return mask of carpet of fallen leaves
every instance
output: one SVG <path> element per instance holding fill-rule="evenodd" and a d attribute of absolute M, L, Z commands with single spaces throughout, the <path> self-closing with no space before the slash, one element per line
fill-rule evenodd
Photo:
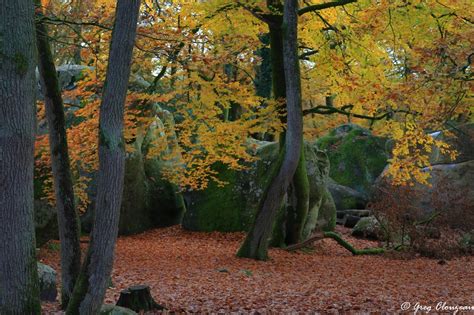
<path fill-rule="evenodd" d="M 330 239 L 318 241 L 311 250 L 289 252 L 279 249 L 270 250 L 271 260 L 264 262 L 238 258 L 234 255 L 244 237 L 244 233 L 212 233 L 190 232 L 176 226 L 146 232 L 142 234 L 118 238 L 113 275 L 113 286 L 107 291 L 105 303 L 115 303 L 121 290 L 131 285 L 146 284 L 150 286 L 155 300 L 170 310 L 178 312 L 218 312 L 265 313 L 312 312 L 337 313 L 349 311 L 364 312 L 368 311 L 397 312 L 404 301 L 435 307 L 438 302 L 444 302 L 448 305 L 474 305 L 474 257 L 461 257 L 444 262 L 420 257 L 402 260 L 384 256 L 354 256 Z M 59 260 L 57 247 L 50 244 L 41 249 L 39 254 L 40 260 L 52 266 L 59 271 Z M 343 228 L 338 228 L 345 238 L 359 248 L 378 246 L 374 242 L 351 238 Z M 45 303 L 42 310 L 47 314 L 60 314 L 58 303 Z"/>

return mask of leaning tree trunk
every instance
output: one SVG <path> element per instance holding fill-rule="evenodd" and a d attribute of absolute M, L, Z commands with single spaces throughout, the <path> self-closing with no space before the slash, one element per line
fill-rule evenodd
<path fill-rule="evenodd" d="M 40 307 L 37 268 L 36 263 L 33 206 L 33 181 L 35 124 L 35 82 L 36 50 L 34 34 L 34 7 L 32 2 L 27 0 L 18 0 L 0 4 L 0 314 L 40 314 Z"/>
<path fill-rule="evenodd" d="M 49 141 L 55 192 L 59 231 L 59 236 L 61 244 L 61 278 L 62 282 L 61 295 L 62 308 L 66 308 L 73 291 L 74 285 L 79 275 L 81 259 L 79 218 L 75 208 L 73 185 L 70 167 L 63 102 L 51 50 L 46 25 L 42 22 L 43 14 L 40 0 L 35 0 L 36 10 L 36 36 L 39 59 L 38 64 L 44 98 L 49 129 Z"/>
<path fill-rule="evenodd" d="M 309 196 L 310 192 L 309 185 L 309 181 L 307 173 L 305 155 L 304 143 L 302 138 L 302 141 L 300 159 L 292 182 L 290 191 L 288 213 L 287 212 L 286 237 L 285 242 L 287 245 L 299 243 L 303 240 L 303 227 L 304 227 L 309 209 Z"/>
<path fill-rule="evenodd" d="M 272 180 L 268 189 L 261 207 L 257 213 L 255 221 L 238 253 L 238 256 L 263 260 L 267 259 L 268 245 L 273 223 L 275 217 L 297 168 L 299 162 L 302 144 L 303 126 L 301 104 L 301 95 L 300 78 L 297 49 L 297 0 L 287 0 L 285 3 L 283 25 L 285 25 L 283 41 L 284 61 L 286 94 L 287 122 L 287 128 L 285 142 L 284 156 L 277 174 Z"/>
<path fill-rule="evenodd" d="M 293 244 L 301 242 L 302 232 L 309 209 L 309 185 L 306 168 L 306 163 L 304 151 L 304 146 L 302 146 L 300 158 L 297 169 L 291 183 L 288 199 L 291 205 L 287 208 L 283 206 L 282 211 L 288 211 L 288 213 L 279 217 L 283 220 L 287 220 L 287 224 L 278 223 L 274 228 L 281 229 L 283 225 L 285 230 L 278 233 L 285 238 L 280 240 L 276 239 L 274 244 L 280 244 L 284 242 L 287 244 Z M 285 80 L 286 76 L 284 68 L 284 50 L 282 20 L 280 15 L 274 15 L 272 21 L 269 25 L 272 69 L 272 79 L 273 97 L 277 100 L 286 98 L 286 87 Z M 281 149 L 285 146 L 285 133 L 282 134 L 279 140 Z M 274 1 L 273 6 L 278 8 L 278 1 Z M 286 118 L 281 122 L 286 125 Z M 285 154 L 282 149 L 280 155 Z M 275 167 L 281 167 L 280 164 Z M 285 108 L 281 110 L 284 112 Z"/>
<path fill-rule="evenodd" d="M 85 261 L 67 309 L 67 314 L 97 314 L 101 307 L 113 265 L 114 249 L 117 236 L 120 210 L 123 188 L 125 158 L 123 132 L 124 107 L 131 65 L 133 47 L 135 39 L 140 0 L 117 0 L 115 23 L 112 35 L 109 58 L 99 119 L 99 159 L 98 188 L 91 240 Z"/>

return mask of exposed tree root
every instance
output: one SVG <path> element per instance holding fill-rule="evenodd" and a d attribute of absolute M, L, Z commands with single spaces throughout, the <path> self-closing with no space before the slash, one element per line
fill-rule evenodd
<path fill-rule="evenodd" d="M 349 251 L 354 255 L 363 255 L 380 254 L 384 252 L 383 248 L 356 249 L 349 243 L 342 238 L 338 233 L 332 232 L 321 232 L 300 243 L 286 247 L 286 251 L 293 251 L 302 248 L 315 241 L 320 240 L 325 238 L 329 238 L 333 239 L 340 245 Z"/>

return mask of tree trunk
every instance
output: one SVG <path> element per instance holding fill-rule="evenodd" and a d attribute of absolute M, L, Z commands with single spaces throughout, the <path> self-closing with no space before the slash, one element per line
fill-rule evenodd
<path fill-rule="evenodd" d="M 87 255 L 67 310 L 67 314 L 97 314 L 101 307 L 113 265 L 114 249 L 117 236 L 120 210 L 123 188 L 125 158 L 123 132 L 124 107 L 130 73 L 132 54 L 135 39 L 140 0 L 117 0 L 115 23 L 111 41 L 109 58 L 99 119 L 99 160 L 98 187 L 91 240 Z"/>
<path fill-rule="evenodd" d="M 35 68 L 36 50 L 34 34 L 34 7 L 32 2 L 25 0 L 18 0 L 0 4 L 0 314 L 40 314 L 39 286 L 35 253 L 35 245 L 33 205 L 34 200 L 33 191 L 34 146 L 35 134 Z"/>
<path fill-rule="evenodd" d="M 75 209 L 73 185 L 70 167 L 63 102 L 49 42 L 47 29 L 42 20 L 43 16 L 40 0 L 35 0 L 36 10 L 36 36 L 39 59 L 39 70 L 46 109 L 46 113 L 49 129 L 49 140 L 58 220 L 59 236 L 61 243 L 61 278 L 62 282 L 61 297 L 62 308 L 66 308 L 73 291 L 74 285 L 79 274 L 81 259 L 79 218 Z"/>
<path fill-rule="evenodd" d="M 76 46 L 74 50 L 73 60 L 75 64 L 80 65 L 82 61 L 82 57 L 81 54 L 82 48 L 81 43 L 83 40 L 81 33 L 82 33 L 82 27 L 81 23 L 76 25 L 71 26 L 75 33 L 76 33 L 77 37 L 75 41 Z M 82 6 L 82 0 L 76 0 L 74 4 L 73 11 L 73 15 L 77 15 L 81 12 Z"/>
<path fill-rule="evenodd" d="M 301 95 L 300 78 L 297 47 L 297 0 L 286 0 L 285 4 L 283 22 L 284 28 L 283 46 L 286 94 L 287 122 L 287 129 L 285 139 L 284 157 L 277 175 L 273 179 L 270 184 L 261 207 L 257 213 L 255 221 L 238 253 L 238 256 L 263 260 L 267 259 L 268 245 L 273 223 L 277 212 L 281 204 L 299 163 L 302 144 L 303 128 L 303 119 L 301 107 Z"/>
<path fill-rule="evenodd" d="M 160 305 L 155 301 L 151 295 L 149 286 L 141 285 L 137 285 L 128 288 L 121 291 L 119 299 L 116 305 L 130 309 L 136 312 L 144 311 L 159 310 L 164 310 L 164 307 Z"/>
<path fill-rule="evenodd" d="M 292 187 L 289 198 L 292 202 L 288 209 L 286 231 L 286 244 L 289 245 L 298 243 L 302 241 L 303 228 L 306 220 L 309 209 L 309 183 L 306 166 L 304 142 L 302 138 L 300 158 L 292 183 Z"/>

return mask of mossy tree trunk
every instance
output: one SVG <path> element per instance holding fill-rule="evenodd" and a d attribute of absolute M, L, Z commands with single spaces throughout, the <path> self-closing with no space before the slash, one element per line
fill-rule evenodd
<path fill-rule="evenodd" d="M 52 165 L 60 241 L 61 245 L 61 265 L 62 269 L 61 276 L 62 283 L 61 296 L 62 308 L 66 307 L 73 291 L 74 285 L 79 274 L 81 259 L 79 218 L 75 208 L 73 185 L 70 167 L 63 102 L 49 41 L 47 27 L 42 21 L 43 15 L 40 0 L 35 0 L 36 10 L 36 35 L 38 54 L 38 65 L 46 110 L 46 116 L 48 121 L 50 152 Z"/>
<path fill-rule="evenodd" d="M 34 35 L 34 6 L 32 1 L 24 0 L 3 2 L 0 6 L 0 314 L 40 314 L 39 288 L 35 250 L 33 169 L 34 171 L 35 112 L 35 89 L 36 45 Z"/>
<path fill-rule="evenodd" d="M 301 93 L 299 64 L 297 46 L 297 0 L 286 0 L 285 4 L 283 20 L 284 29 L 283 30 L 283 60 L 278 60 L 283 61 L 285 78 L 287 119 L 287 130 L 285 136 L 285 144 L 282 152 L 283 158 L 280 157 L 278 165 L 281 165 L 278 169 L 276 176 L 272 179 L 256 216 L 255 221 L 239 251 L 237 256 L 265 260 L 268 256 L 268 246 L 274 221 L 277 213 L 282 203 L 291 181 L 299 164 L 302 144 L 303 130 L 303 119 L 301 105 Z M 272 36 L 270 40 L 274 41 L 279 39 Z M 273 80 L 282 80 L 274 77 Z M 277 61 L 272 59 L 272 63 Z"/>
<path fill-rule="evenodd" d="M 309 184 L 306 169 L 306 162 L 304 152 L 304 148 L 302 146 L 299 164 L 291 185 L 289 200 L 293 201 L 293 205 L 288 208 L 282 206 L 282 211 L 290 211 L 285 215 L 281 216 L 290 220 L 286 227 L 284 234 L 286 243 L 291 244 L 301 242 L 301 232 L 303 228 L 309 208 Z M 272 81 L 273 97 L 276 99 L 286 99 L 286 92 L 284 62 L 283 33 L 282 25 L 283 21 L 282 15 L 274 14 L 268 24 L 269 26 L 271 57 Z M 268 0 L 267 3 L 270 9 L 282 12 L 283 10 L 280 0 Z M 281 149 L 285 146 L 285 133 L 282 133 L 279 140 Z M 280 110 L 284 115 L 287 109 L 283 106 Z M 283 116 L 282 124 L 286 124 L 286 116 Z M 282 149 L 280 155 L 284 154 Z M 303 143 L 303 136 L 301 140 Z"/>
<path fill-rule="evenodd" d="M 297 169 L 293 178 L 289 199 L 289 203 L 286 228 L 286 245 L 302 242 L 304 224 L 305 224 L 309 208 L 309 196 L 310 194 L 309 183 L 306 166 L 304 142 L 302 141 L 300 157 Z"/>
<path fill-rule="evenodd" d="M 283 245 L 282 240 L 289 244 L 301 242 L 302 232 L 306 219 L 306 215 L 309 210 L 309 184 L 306 169 L 306 162 L 304 153 L 303 138 L 302 132 L 299 140 L 301 144 L 301 150 L 296 173 L 290 177 L 291 185 L 289 200 L 294 202 L 289 208 L 281 207 L 285 195 L 288 191 L 288 189 L 284 192 L 282 197 L 276 201 L 280 203 L 277 211 L 290 211 L 289 213 L 280 215 L 282 219 L 291 218 L 287 225 L 278 224 L 274 230 L 279 230 L 284 229 L 284 231 L 276 231 L 281 237 L 273 244 Z M 277 100 L 286 99 L 287 95 L 287 91 L 285 67 L 285 60 L 283 25 L 283 6 L 281 0 L 267 0 L 267 5 L 272 12 L 278 12 L 273 15 L 266 17 L 265 21 L 269 27 L 273 98 Z M 254 225 L 262 224 L 255 221 L 237 255 L 244 257 L 251 256 L 246 248 L 250 242 L 248 239 L 252 237 L 253 230 L 259 228 L 265 230 L 260 233 L 268 238 L 270 238 L 276 217 L 276 213 L 270 216 L 270 211 L 267 212 L 268 217 L 259 219 L 266 224 L 262 227 L 257 227 Z M 285 132 L 280 135 L 279 141 L 281 150 L 280 149 L 279 158 L 276 164 L 273 179 L 267 188 L 259 208 L 256 218 L 262 215 L 264 205 L 269 199 L 274 197 L 269 193 L 278 175 L 278 170 L 282 169 L 285 153 L 285 144 L 287 136 Z M 261 245 L 262 251 L 261 257 L 252 257 L 259 259 L 266 259 L 266 255 L 268 244 L 268 240 Z M 280 111 L 282 114 L 287 114 L 287 110 L 283 102 Z M 283 115 L 282 124 L 287 124 L 287 117 Z M 298 81 L 299 79 L 299 67 L 298 69 Z M 290 148 L 293 152 L 296 148 Z"/>
<path fill-rule="evenodd" d="M 90 246 L 67 309 L 67 314 L 98 314 L 101 307 L 113 265 L 114 249 L 117 236 L 121 202 L 123 189 L 125 157 L 123 131 L 124 107 L 130 73 L 133 47 L 135 40 L 140 0 L 118 0 L 114 25 L 111 41 L 109 58 L 99 119 L 99 159 L 98 188 Z"/>

